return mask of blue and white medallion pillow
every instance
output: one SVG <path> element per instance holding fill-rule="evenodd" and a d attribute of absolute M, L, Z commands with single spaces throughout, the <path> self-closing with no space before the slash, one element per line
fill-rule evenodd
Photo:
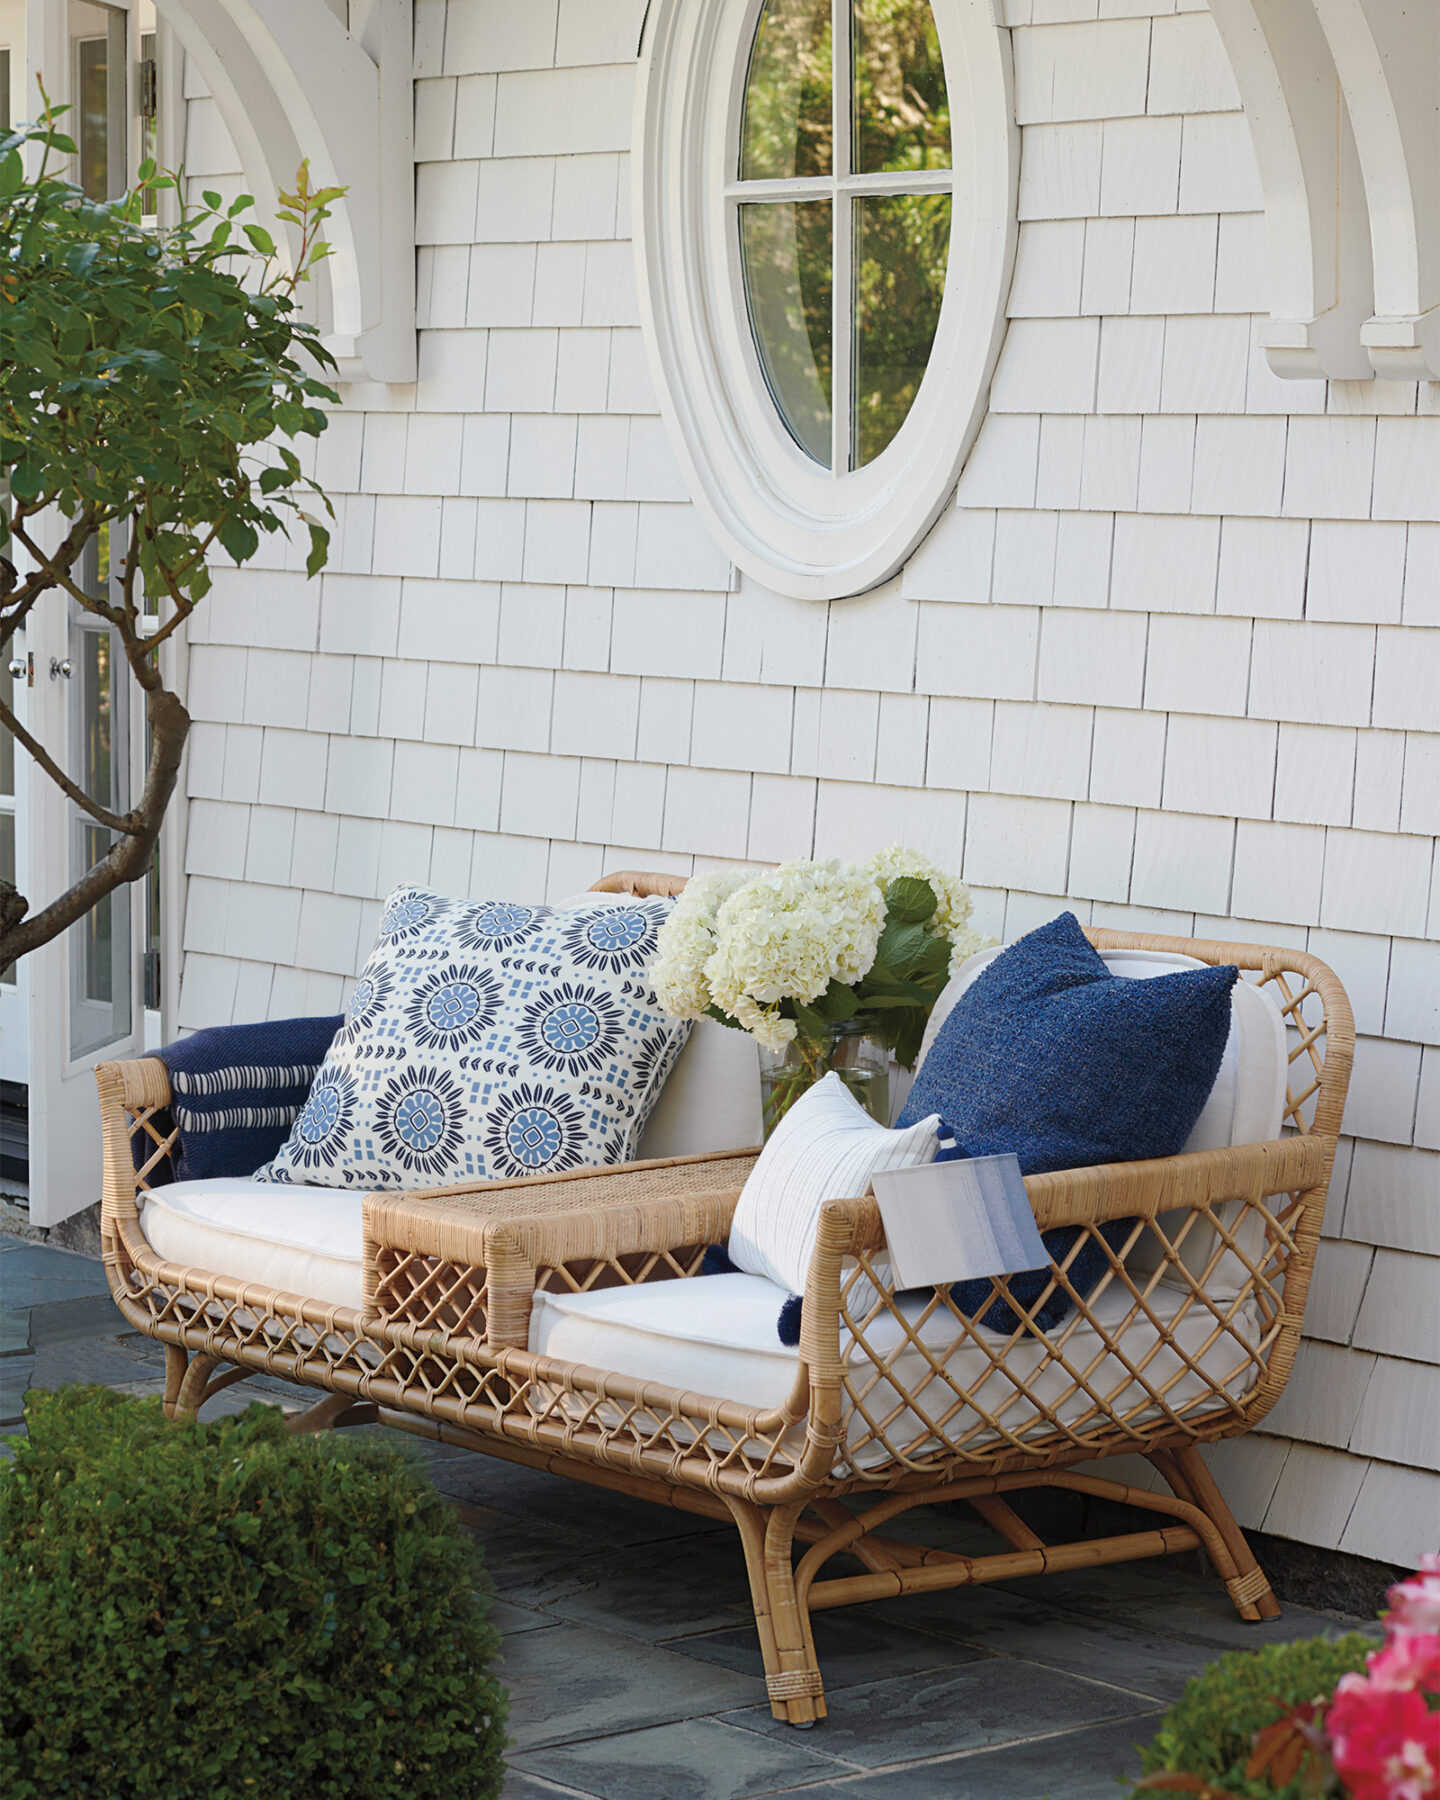
<path fill-rule="evenodd" d="M 556 909 L 494 901 L 459 901 L 412 885 L 389 895 L 375 945 L 350 998 L 345 1017 L 281 1152 L 257 1174 L 261 1180 L 371 1189 L 415 1188 L 468 1179 L 503 1179 L 631 1160 L 643 1126 L 690 1029 L 661 1011 L 647 973 L 671 900 L 651 898 Z"/>

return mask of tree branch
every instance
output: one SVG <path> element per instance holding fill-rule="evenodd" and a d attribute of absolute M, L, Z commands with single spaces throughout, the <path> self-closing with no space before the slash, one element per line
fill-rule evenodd
<path fill-rule="evenodd" d="M 9 884 L 0 885 L 0 971 L 85 917 L 97 902 L 116 888 L 141 876 L 149 863 L 176 782 L 191 720 L 186 708 L 172 692 L 163 689 L 149 696 L 147 710 L 151 731 L 151 752 L 140 805 L 128 816 L 132 826 L 91 869 L 64 894 L 33 917 L 25 917 L 26 903 Z"/>
<path fill-rule="evenodd" d="M 80 786 L 71 779 L 18 719 L 6 703 L 0 699 L 0 723 L 12 732 L 16 739 L 63 792 L 100 824 L 112 830 L 129 835 L 135 828 L 135 813 L 121 816 L 101 806 L 90 798 Z"/>
<path fill-rule="evenodd" d="M 98 529 L 101 524 L 111 521 L 116 515 L 112 513 L 103 516 L 86 511 L 79 523 L 89 520 L 89 526 L 62 566 L 53 562 L 33 541 L 18 520 L 12 522 L 12 533 L 52 579 L 53 585 L 59 586 L 88 611 L 112 624 L 118 624 L 123 616 L 119 610 L 85 592 L 70 579 L 69 570 L 84 544 Z M 73 529 L 61 551 L 67 551 L 75 533 Z"/>

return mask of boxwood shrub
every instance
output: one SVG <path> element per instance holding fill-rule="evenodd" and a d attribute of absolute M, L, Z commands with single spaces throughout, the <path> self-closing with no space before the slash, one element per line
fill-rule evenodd
<path fill-rule="evenodd" d="M 0 1788 L 12 1800 L 494 1800 L 503 1777 L 505 1694 L 487 1669 L 499 1641 L 488 1624 L 479 1557 L 411 1454 L 339 1432 L 322 1438 L 288 1436 L 278 1409 L 259 1405 L 214 1423 L 174 1425 L 164 1419 L 160 1402 L 80 1387 L 29 1396 L 28 1438 L 12 1440 L 13 1460 L 0 1467 L 0 1593 L 4 1714 L 0 1729 Z"/>
<path fill-rule="evenodd" d="M 1257 1651 L 1227 1653 L 1188 1684 L 1180 1700 L 1165 1717 L 1154 1740 L 1142 1753 L 1142 1775 L 1165 1771 L 1201 1777 L 1217 1792 L 1247 1800 L 1310 1800 L 1299 1779 L 1282 1787 L 1244 1775 L 1256 1734 L 1301 1704 L 1330 1696 L 1344 1673 L 1363 1669 L 1366 1655 L 1377 1647 L 1375 1640 L 1353 1632 L 1340 1638 L 1319 1638 L 1265 1646 Z"/>

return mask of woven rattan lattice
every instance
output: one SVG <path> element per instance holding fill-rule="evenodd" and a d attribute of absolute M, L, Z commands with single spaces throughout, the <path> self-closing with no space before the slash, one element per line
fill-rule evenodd
<path fill-rule="evenodd" d="M 302 1429 L 373 1420 L 736 1524 L 744 1544 L 773 1711 L 797 1725 L 825 1716 L 810 1624 L 813 1610 L 875 1598 L 1204 1548 L 1243 1618 L 1275 1617 L 1278 1607 L 1198 1448 L 1249 1429 L 1276 1403 L 1295 1359 L 1349 1076 L 1354 1028 L 1344 989 L 1323 962 L 1292 950 L 1091 930 L 1097 948 L 1175 950 L 1209 963 L 1231 963 L 1273 995 L 1286 1022 L 1291 1070 L 1282 1137 L 1272 1142 L 1034 1177 L 1025 1183 L 1040 1226 L 1079 1225 L 1076 1247 L 1050 1274 L 1073 1302 L 1065 1321 L 1046 1332 L 1035 1322 L 1044 1294 L 1007 1335 L 981 1329 L 943 1293 L 899 1296 L 871 1260 L 884 1241 L 873 1198 L 827 1202 L 808 1281 L 793 1391 L 771 1410 L 547 1359 L 527 1347 L 534 1294 L 695 1277 L 706 1244 L 723 1241 L 754 1150 L 366 1199 L 364 1308 L 337 1307 L 161 1260 L 145 1241 L 138 1199 L 173 1141 L 156 1124 L 170 1097 L 164 1065 L 152 1058 L 97 1068 L 104 1137 L 103 1247 L 113 1296 L 131 1323 L 167 1347 L 167 1411 L 187 1416 L 228 1383 L 261 1370 L 325 1394 L 295 1422 Z M 1044 1543 L 1004 1496 L 1042 1486 L 1130 1503 L 1156 1516 L 1153 1528 L 1073 1543 Z M 915 1506 L 967 1501 L 1004 1547 L 971 1558 L 884 1535 L 886 1522 Z M 1093 1473 L 1096 1460 L 1138 1452 L 1166 1487 L 1138 1488 Z M 1068 1269 L 1087 1240 L 1101 1246 L 1108 1272 L 1088 1293 L 1072 1286 Z M 676 892 L 683 882 L 624 873 L 599 885 L 610 892 Z M 1116 1218 L 1133 1220 L 1126 1243 L 1111 1247 L 1098 1228 Z M 835 1555 L 851 1558 L 860 1572 L 820 1577 Z"/>

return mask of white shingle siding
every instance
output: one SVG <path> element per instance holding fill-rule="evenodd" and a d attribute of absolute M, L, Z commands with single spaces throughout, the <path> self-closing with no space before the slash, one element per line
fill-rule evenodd
<path fill-rule="evenodd" d="M 1288 1392 L 1257 1434 L 1209 1453 L 1244 1523 L 1361 1554 L 1403 1560 L 1428 1547 L 1439 1496 L 1433 1296 L 1440 1278 L 1440 869 L 1440 390 L 1396 383 L 1282 383 L 1254 346 L 1254 315 L 1267 310 L 1265 230 L 1250 138 L 1212 19 L 1195 0 L 1008 0 L 1022 136 L 1019 253 L 991 404 L 955 498 L 900 575 L 873 594 L 823 607 L 776 597 L 731 569 L 691 504 L 649 380 L 629 247 L 629 113 L 643 0 L 418 0 L 415 95 L 421 376 L 413 390 L 369 390 L 333 419 L 314 460 L 338 514 L 330 568 L 307 584 L 298 550 L 266 544 L 263 569 L 221 570 L 191 633 L 187 949 L 180 1024 L 336 1009 L 373 933 L 380 897 L 400 879 L 475 893 L 572 893 L 609 868 L 856 853 L 902 838 L 964 871 L 982 926 L 1010 939 L 1071 904 L 1083 921 L 1310 946 L 1347 981 L 1359 1029 L 1355 1076 L 1300 1356 Z M 191 96 L 188 168 L 238 192 L 238 161 L 199 87 Z"/>

